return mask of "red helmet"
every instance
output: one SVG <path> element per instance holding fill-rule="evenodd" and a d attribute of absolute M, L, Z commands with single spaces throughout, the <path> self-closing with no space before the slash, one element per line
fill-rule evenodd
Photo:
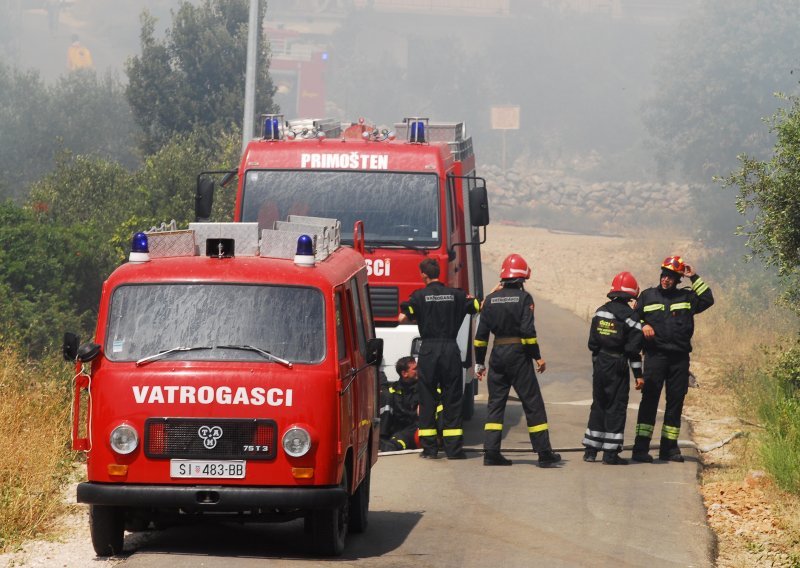
<path fill-rule="evenodd" d="M 519 278 L 524 279 L 530 278 L 531 270 L 526 261 L 519 254 L 509 254 L 503 262 L 501 266 L 500 276 L 501 280 L 515 279 Z"/>
<path fill-rule="evenodd" d="M 629 272 L 620 272 L 612 279 L 611 289 L 608 294 L 609 296 L 616 295 L 626 294 L 633 298 L 638 297 L 640 290 L 639 286 L 634 276 Z"/>
<path fill-rule="evenodd" d="M 676 274 L 680 277 L 684 276 L 685 266 L 683 259 L 679 256 L 675 255 L 666 258 L 662 263 L 661 268 L 667 270 Z"/>

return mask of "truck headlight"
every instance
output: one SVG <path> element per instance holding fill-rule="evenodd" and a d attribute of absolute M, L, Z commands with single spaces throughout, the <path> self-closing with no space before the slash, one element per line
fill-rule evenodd
<path fill-rule="evenodd" d="M 122 455 L 126 455 L 132 453 L 138 446 L 138 435 L 135 428 L 127 424 L 118 425 L 111 433 L 110 438 L 110 445 L 115 452 Z"/>
<path fill-rule="evenodd" d="M 311 447 L 311 437 L 308 431 L 303 428 L 297 426 L 293 426 L 286 431 L 282 438 L 282 445 L 286 454 L 292 457 L 300 457 L 308 453 Z"/>

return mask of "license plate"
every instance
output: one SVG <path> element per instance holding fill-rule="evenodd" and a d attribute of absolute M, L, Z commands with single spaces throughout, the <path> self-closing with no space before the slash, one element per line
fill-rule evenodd
<path fill-rule="evenodd" d="M 245 478 L 246 461 L 219 461 L 197 460 L 170 460 L 170 476 L 173 478 Z"/>

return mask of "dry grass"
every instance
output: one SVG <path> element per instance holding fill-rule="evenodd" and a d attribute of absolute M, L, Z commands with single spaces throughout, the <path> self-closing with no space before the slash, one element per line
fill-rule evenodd
<path fill-rule="evenodd" d="M 69 375 L 65 373 L 65 366 L 54 359 L 43 363 L 35 363 L 21 359 L 13 348 L 7 347 L 0 351 L 0 551 L 4 551 L 48 528 L 48 524 L 64 509 L 62 490 L 70 468 L 72 454 L 68 447 L 69 397 Z"/>

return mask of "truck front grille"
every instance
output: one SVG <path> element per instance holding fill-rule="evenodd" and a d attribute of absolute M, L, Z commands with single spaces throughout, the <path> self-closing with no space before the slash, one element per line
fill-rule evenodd
<path fill-rule="evenodd" d="M 399 291 L 397 287 L 384 287 L 369 285 L 370 297 L 373 314 L 373 317 L 395 318 L 399 312 Z"/>
<path fill-rule="evenodd" d="M 235 459 L 262 460 L 273 459 L 276 454 L 276 424 L 273 420 L 251 419 L 209 419 L 151 418 L 146 420 L 144 442 L 146 457 L 158 459 L 184 458 L 215 459 Z"/>

